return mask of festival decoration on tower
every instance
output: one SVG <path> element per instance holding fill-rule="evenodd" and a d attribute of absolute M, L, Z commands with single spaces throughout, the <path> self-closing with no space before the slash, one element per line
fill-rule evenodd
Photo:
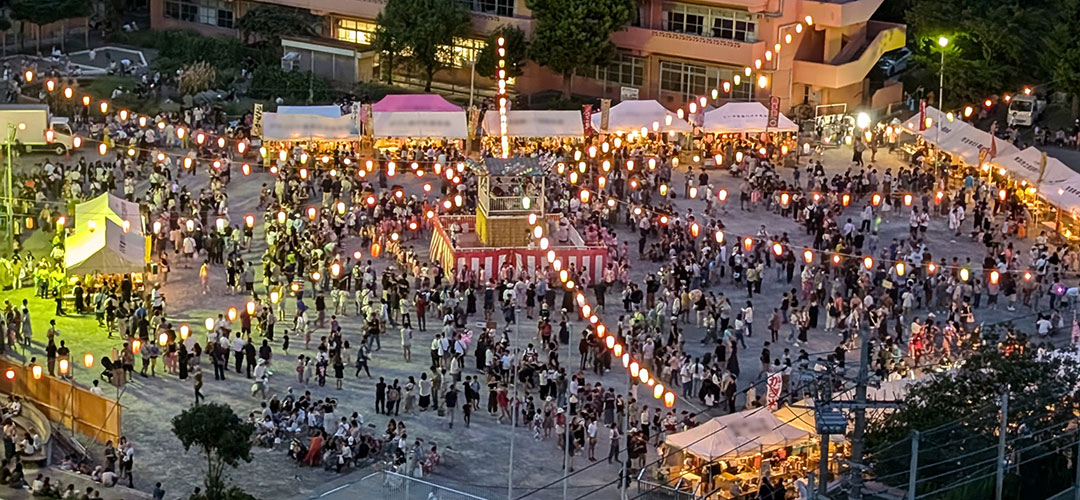
<path fill-rule="evenodd" d="M 509 154 L 508 119 L 507 111 L 508 107 L 508 100 L 506 88 L 506 63 L 505 58 L 506 54 L 505 41 L 505 37 L 499 36 L 497 40 L 498 68 L 497 66 L 497 91 L 500 128 L 501 158 L 506 159 Z"/>

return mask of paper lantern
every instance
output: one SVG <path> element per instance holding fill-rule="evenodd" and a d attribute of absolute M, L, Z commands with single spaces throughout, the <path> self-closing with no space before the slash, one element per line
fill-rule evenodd
<path fill-rule="evenodd" d="M 94 367 L 95 358 L 92 353 L 85 353 L 83 360 L 84 365 L 87 369 Z"/>
<path fill-rule="evenodd" d="M 40 379 L 43 375 L 43 371 L 41 365 L 35 363 L 31 367 L 31 371 L 32 377 L 36 380 Z"/>
<path fill-rule="evenodd" d="M 867 256 L 863 258 L 863 263 L 864 267 L 868 270 L 872 269 L 874 265 L 874 261 L 872 257 L 868 256 Z"/>

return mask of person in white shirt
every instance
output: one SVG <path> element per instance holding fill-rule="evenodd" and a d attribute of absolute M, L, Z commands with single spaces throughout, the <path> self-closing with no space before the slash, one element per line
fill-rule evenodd
<path fill-rule="evenodd" d="M 88 390 L 93 394 L 99 396 L 104 397 L 104 393 L 99 384 L 99 380 L 94 380 L 92 387 Z"/>

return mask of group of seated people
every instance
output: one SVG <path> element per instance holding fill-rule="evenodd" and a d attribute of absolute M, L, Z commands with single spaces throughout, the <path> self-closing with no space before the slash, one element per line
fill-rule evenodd
<path fill-rule="evenodd" d="M 92 487 L 88 487 L 83 490 L 77 489 L 74 483 L 70 483 L 65 486 L 59 481 L 55 481 L 39 472 L 31 482 L 27 482 L 22 462 L 17 458 L 15 460 L 3 459 L 0 463 L 0 483 L 14 489 L 28 489 L 33 496 L 38 497 L 71 500 L 96 500 L 101 498 L 100 491 Z M 70 470 L 80 471 L 84 468 L 70 457 L 65 459 L 61 467 Z M 111 483 L 115 484 L 115 478 Z"/>

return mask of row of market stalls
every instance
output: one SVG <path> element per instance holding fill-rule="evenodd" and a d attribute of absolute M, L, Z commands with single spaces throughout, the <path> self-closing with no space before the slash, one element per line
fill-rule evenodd
<path fill-rule="evenodd" d="M 782 405 L 775 409 L 760 407 L 717 417 L 688 430 L 665 437 L 663 462 L 657 471 L 659 478 L 669 487 L 688 493 L 695 498 L 732 498 L 732 490 L 753 496 L 763 477 L 769 477 L 774 483 L 778 480 L 795 482 L 795 488 L 806 488 L 806 482 L 795 480 L 805 478 L 808 472 L 817 471 L 821 457 L 821 438 L 818 434 L 813 399 L 805 399 L 790 405 Z M 868 388 L 867 401 L 893 402 L 902 400 L 915 380 L 902 379 L 882 382 L 876 387 Z M 838 474 L 840 461 L 835 458 L 847 455 L 847 442 L 843 436 L 831 435 L 829 441 L 829 471 Z M 854 389 L 833 397 L 839 401 L 854 401 Z"/>
<path fill-rule="evenodd" d="M 470 137 L 470 112 L 436 95 L 389 95 L 372 105 L 332 106 L 280 106 L 277 112 L 262 113 L 259 119 L 262 139 L 269 141 L 288 141 L 313 140 L 336 141 L 358 140 L 367 130 L 373 138 L 423 138 L 462 139 Z M 679 118 L 655 100 L 631 100 L 622 102 L 603 112 L 590 113 L 586 123 L 581 110 L 512 110 L 508 112 L 507 136 L 516 137 L 582 138 L 592 131 L 602 133 L 631 133 L 645 130 L 651 133 L 693 133 L 695 128 L 689 121 Z M 695 120 L 700 132 L 718 134 L 754 134 L 768 132 L 798 132 L 798 126 L 782 114 L 775 113 L 775 122 L 771 127 L 769 109 L 757 102 L 731 102 L 706 112 Z M 483 119 L 474 121 L 486 135 L 497 136 L 501 133 L 497 111 L 492 110 L 485 113 Z"/>
<path fill-rule="evenodd" d="M 1034 146 L 1021 150 L 1011 144 L 956 117 L 932 107 L 927 107 L 924 114 L 918 114 L 901 123 L 903 130 L 918 137 L 918 142 L 907 146 L 908 153 L 923 147 L 951 156 L 953 163 L 975 168 L 983 175 L 991 176 L 998 182 L 1017 194 L 1039 218 L 1042 227 L 1068 240 L 1076 241 L 1078 237 L 1076 225 L 1080 215 L 1080 174 Z"/>

